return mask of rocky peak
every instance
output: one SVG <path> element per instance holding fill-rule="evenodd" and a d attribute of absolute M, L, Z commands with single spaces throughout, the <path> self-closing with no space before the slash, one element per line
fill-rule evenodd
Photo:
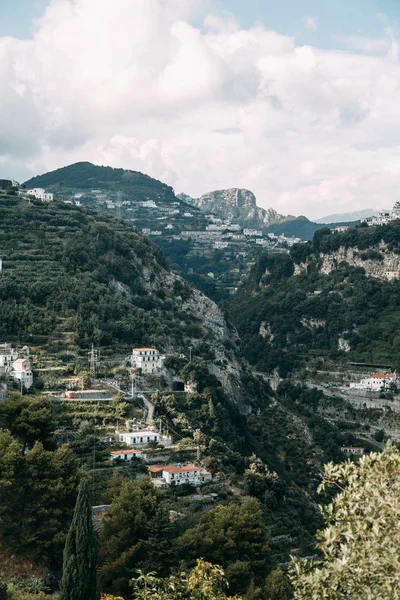
<path fill-rule="evenodd" d="M 196 206 L 203 212 L 208 213 L 212 213 L 223 219 L 231 219 L 235 220 L 243 226 L 248 227 L 264 228 L 270 225 L 294 218 L 281 216 L 273 209 L 265 209 L 258 207 L 254 193 L 246 189 L 234 188 L 229 188 L 210 192 L 198 198 L 192 198 L 182 193 L 178 197 L 187 203 Z"/>

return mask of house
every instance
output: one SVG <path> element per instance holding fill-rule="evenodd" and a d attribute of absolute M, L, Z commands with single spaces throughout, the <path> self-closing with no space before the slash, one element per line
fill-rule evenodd
<path fill-rule="evenodd" d="M 30 360 L 28 356 L 24 358 L 20 358 L 14 361 L 10 372 L 10 376 L 16 381 L 20 382 L 21 386 L 22 386 L 28 389 L 32 386 L 33 382 L 33 375 Z"/>
<path fill-rule="evenodd" d="M 133 431 L 127 432 L 116 431 L 116 437 L 118 441 L 124 443 L 130 447 L 142 448 L 146 446 L 152 442 L 156 442 L 163 446 L 168 446 L 172 444 L 172 438 L 164 435 L 156 431 L 146 430 L 137 430 Z"/>
<path fill-rule="evenodd" d="M 347 232 L 345 231 L 349 230 L 349 226 L 348 226 L 342 225 L 344 226 L 337 226 L 334 230 L 335 232 L 342 233 Z"/>
<path fill-rule="evenodd" d="M 391 384 L 397 386 L 399 382 L 398 378 L 397 373 L 376 373 L 371 375 L 371 376 L 363 379 L 357 383 L 350 383 L 350 389 L 356 389 L 370 391 L 380 391 L 390 389 Z"/>
<path fill-rule="evenodd" d="M 244 228 L 243 230 L 243 234 L 246 236 L 251 236 L 262 237 L 262 230 L 251 229 L 249 228 Z"/>
<path fill-rule="evenodd" d="M 344 446 L 339 450 L 342 450 L 340 451 L 348 456 L 353 456 L 353 455 L 357 456 L 361 456 L 364 454 L 365 450 L 364 448 L 358 447 L 348 447 Z"/>
<path fill-rule="evenodd" d="M 16 349 L 11 347 L 6 344 L 2 344 L 0 347 L 0 368 L 7 369 L 18 357 L 18 353 Z"/>
<path fill-rule="evenodd" d="M 142 458 L 143 454 L 142 453 L 139 449 L 124 449 L 122 450 L 111 451 L 110 454 L 110 460 L 114 460 L 119 459 L 126 461 L 131 461 L 133 457 L 134 458 Z"/>
<path fill-rule="evenodd" d="M 212 475 L 200 466 L 190 465 L 183 466 L 181 465 L 168 465 L 166 466 L 153 466 L 148 468 L 148 471 L 151 478 L 156 485 L 160 482 L 162 487 L 163 483 L 167 486 L 181 485 L 185 483 L 189 483 L 193 485 L 200 485 L 212 479 Z"/>
<path fill-rule="evenodd" d="M 151 348 L 134 348 L 132 352 L 131 361 L 133 368 L 141 369 L 143 373 L 148 374 L 153 374 L 158 372 L 162 368 L 165 357 L 159 353 L 157 349 Z"/>
<path fill-rule="evenodd" d="M 31 188 L 33 189 L 28 189 L 26 193 L 29 195 L 34 196 L 35 198 L 40 200 L 46 202 L 52 201 L 54 197 L 52 193 L 49 193 L 44 190 L 46 189 L 40 188 Z"/>

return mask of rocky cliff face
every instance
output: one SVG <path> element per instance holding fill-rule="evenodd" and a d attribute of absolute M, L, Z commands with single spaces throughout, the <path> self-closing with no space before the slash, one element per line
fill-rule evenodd
<path fill-rule="evenodd" d="M 247 227 L 264 228 L 270 225 L 293 219 L 293 216 L 285 217 L 280 215 L 273 209 L 264 209 L 257 206 L 255 195 L 251 191 L 244 189 L 233 188 L 222 190 L 214 191 L 204 195 L 197 199 L 191 198 L 185 194 L 180 194 L 178 197 L 182 200 L 199 208 L 203 212 L 208 213 L 212 213 L 223 219 L 232 219 Z"/>
<path fill-rule="evenodd" d="M 363 267 L 367 276 L 376 278 L 385 281 L 390 281 L 400 279 L 400 256 L 388 250 L 387 246 L 384 243 L 371 249 L 377 256 L 373 258 L 368 258 L 368 253 L 361 251 L 357 248 L 350 248 L 340 247 L 338 251 L 328 254 L 320 254 L 320 258 L 321 262 L 320 269 L 321 274 L 328 274 L 339 266 L 340 262 L 345 262 L 354 267 Z M 295 265 L 295 270 L 294 274 L 297 275 L 304 271 L 307 267 L 307 263 L 303 263 L 299 265 Z"/>

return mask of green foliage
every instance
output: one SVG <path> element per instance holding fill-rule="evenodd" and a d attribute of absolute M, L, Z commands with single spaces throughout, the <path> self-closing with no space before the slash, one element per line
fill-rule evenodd
<path fill-rule="evenodd" d="M 61 553 L 75 500 L 78 481 L 78 465 L 69 448 L 61 447 L 53 452 L 44 450 L 43 445 L 37 441 L 31 449 L 24 452 L 23 447 L 6 432 L 0 432 L 0 502 L 1 538 L 10 549 L 15 549 L 22 553 L 29 554 L 46 561 L 53 566 L 57 566 L 61 557 Z"/>
<path fill-rule="evenodd" d="M 3 582 L 0 582 L 0 600 L 9 600 L 9 597 L 7 589 L 7 584 Z M 0 183 L 1 185 L 1 180 Z"/>
<path fill-rule="evenodd" d="M 158 579 L 152 574 L 141 573 L 137 578 L 132 580 L 132 584 L 134 591 L 134 600 L 222 600 L 226 599 L 227 582 L 222 568 L 207 562 L 199 558 L 196 565 L 188 574 L 183 572 L 176 576 L 171 576 L 165 580 Z M 241 600 L 238 596 L 233 597 L 229 596 L 230 600 Z"/>
<path fill-rule="evenodd" d="M 157 180 L 139 172 L 94 165 L 88 162 L 79 162 L 43 175 L 35 177 L 26 182 L 27 188 L 42 187 L 57 192 L 60 188 L 67 189 L 91 190 L 95 188 L 105 190 L 117 188 L 121 190 L 127 190 L 137 201 L 145 201 L 150 197 L 157 198 L 161 197 L 171 202 L 175 200 L 173 189 Z"/>
<path fill-rule="evenodd" d="M 61 350 L 65 350 L 65 341 L 86 348 L 92 344 L 125 348 L 135 346 L 155 345 L 162 349 L 167 338 L 177 349 L 186 347 L 189 340 L 202 336 L 201 324 L 195 316 L 182 309 L 183 302 L 191 293 L 190 286 L 177 280 L 174 290 L 166 281 L 166 261 L 159 248 L 135 231 L 131 225 L 106 214 L 57 202 L 49 204 L 33 200 L 29 206 L 17 198 L 0 198 L 2 246 L 4 271 L 0 281 L 0 339 L 33 344 L 44 344 L 52 339 L 57 340 Z M 149 293 L 147 277 L 151 280 L 157 293 Z"/>
<path fill-rule="evenodd" d="M 54 446 L 53 436 L 55 427 L 53 406 L 50 400 L 43 398 L 36 398 L 24 397 L 16 393 L 9 396 L 9 398 L 0 403 L 0 426 L 5 429 L 8 429 L 14 437 L 26 447 L 32 448 L 34 443 L 38 441 L 42 443 L 45 449 L 52 449 Z"/>
<path fill-rule="evenodd" d="M 331 503 L 321 509 L 327 527 L 318 535 L 318 547 L 323 556 L 323 560 L 311 561 L 294 560 L 291 577 L 295 592 L 295 600 L 339 600 L 343 598 L 355 600 L 395 600 L 400 598 L 400 570 L 397 558 L 400 539 L 398 523 L 398 515 L 400 508 L 400 452 L 389 444 L 382 453 L 373 453 L 365 456 L 357 463 L 348 461 L 337 466 L 328 463 L 325 468 L 324 480 L 319 491 L 327 491 L 333 487 L 338 492 Z"/>
<path fill-rule="evenodd" d="M 270 536 L 265 524 L 260 504 L 255 498 L 246 498 L 237 504 L 233 503 L 226 506 L 220 505 L 206 513 L 201 517 L 199 522 L 194 528 L 186 530 L 178 541 L 179 548 L 183 551 L 185 557 L 194 559 L 201 557 L 210 562 L 222 565 L 227 571 L 227 575 L 232 592 L 242 592 L 246 590 L 254 577 L 261 578 L 266 571 L 269 560 L 269 548 Z"/>
<path fill-rule="evenodd" d="M 300 245 L 292 249 L 292 256 L 263 256 L 254 267 L 249 280 L 227 304 L 229 315 L 240 334 L 242 342 L 242 352 L 257 369 L 271 374 L 277 368 L 282 378 L 292 371 L 308 364 L 311 359 L 317 360 L 324 357 L 333 360 L 344 356 L 338 345 L 340 337 L 349 343 L 351 350 L 347 355 L 347 359 L 359 361 L 400 364 L 400 346 L 397 332 L 400 325 L 400 280 L 390 282 L 366 276 L 363 268 L 350 266 L 346 263 L 340 263 L 328 274 L 321 274 L 319 267 L 319 251 L 324 253 L 337 250 L 341 245 L 351 247 L 357 244 L 360 252 L 365 248 L 364 258 L 372 259 L 368 244 L 377 244 L 382 239 L 396 252 L 400 247 L 400 222 L 395 222 L 391 225 L 379 228 L 354 228 L 343 234 L 333 233 L 328 229 L 321 229 L 315 235 L 313 243 Z M 308 269 L 292 277 L 294 263 L 306 260 L 309 256 Z"/>
<path fill-rule="evenodd" d="M 292 596 L 292 588 L 289 580 L 286 574 L 280 569 L 276 569 L 269 574 L 266 581 L 266 585 L 265 589 L 267 596 L 268 600 L 289 600 Z"/>
<path fill-rule="evenodd" d="M 96 568 L 98 549 L 98 541 L 93 525 L 88 479 L 84 478 L 81 482 L 73 518 L 68 532 L 63 555 L 63 574 L 60 589 L 60 600 L 94 600 L 98 598 L 96 581 L 97 577 Z"/>
<path fill-rule="evenodd" d="M 167 549 L 171 544 L 174 535 L 173 528 L 169 526 L 169 515 L 161 506 L 162 493 L 158 491 L 146 476 L 133 482 L 123 482 L 116 487 L 110 510 L 104 520 L 104 525 L 101 538 L 101 552 L 100 556 L 102 564 L 100 579 L 103 589 L 108 592 L 123 595 L 129 592 L 129 581 L 139 567 L 147 570 L 155 570 L 162 574 L 167 567 L 174 558 L 174 554 L 169 555 Z"/>

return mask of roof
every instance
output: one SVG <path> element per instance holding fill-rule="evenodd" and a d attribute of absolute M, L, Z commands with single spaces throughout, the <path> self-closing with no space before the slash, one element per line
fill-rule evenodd
<path fill-rule="evenodd" d="M 123 435 L 133 437 L 143 437 L 150 436 L 161 435 L 160 433 L 156 431 L 142 430 L 136 430 L 138 431 L 122 432 L 115 432 L 119 435 Z"/>
<path fill-rule="evenodd" d="M 381 374 L 377 373 L 379 374 L 373 374 L 372 373 L 371 378 L 384 379 L 391 379 L 395 376 L 392 374 Z"/>
<path fill-rule="evenodd" d="M 163 471 L 170 473 L 174 473 L 187 472 L 197 470 L 201 471 L 201 467 L 197 467 L 193 465 L 188 465 L 180 467 L 172 465 L 168 465 L 164 466 L 158 466 L 150 467 L 148 468 L 149 472 L 153 472 L 154 473 L 158 472 Z"/>
<path fill-rule="evenodd" d="M 154 348 L 133 348 L 133 351 L 158 351 Z"/>
<path fill-rule="evenodd" d="M 197 470 L 201 470 L 201 468 L 193 465 L 190 465 L 179 467 L 171 465 L 168 465 L 163 468 L 164 471 L 171 473 L 185 472 Z"/>
<path fill-rule="evenodd" d="M 363 450 L 364 452 L 365 448 L 361 447 L 346 446 L 342 446 L 342 449 L 357 450 Z"/>
<path fill-rule="evenodd" d="M 140 453 L 141 451 L 137 449 L 127 449 L 123 450 L 111 451 L 111 455 L 120 456 L 118 455 L 131 454 Z"/>

